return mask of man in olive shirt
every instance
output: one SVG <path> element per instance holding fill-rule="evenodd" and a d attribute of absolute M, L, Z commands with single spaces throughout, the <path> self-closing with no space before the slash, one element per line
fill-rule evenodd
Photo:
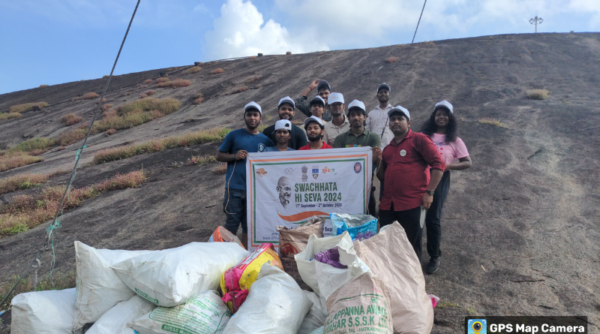
<path fill-rule="evenodd" d="M 357 147 L 371 147 L 373 151 L 373 167 L 377 166 L 381 157 L 381 139 L 379 135 L 375 133 L 372 133 L 365 129 L 365 121 L 367 117 L 366 109 L 364 103 L 358 100 L 354 100 L 349 105 L 348 116 L 351 126 L 350 131 L 344 133 L 337 136 L 333 146 L 334 148 Z M 374 187 L 372 187 L 369 203 L 369 213 L 374 216 L 376 216 L 376 204 L 374 194 Z"/>

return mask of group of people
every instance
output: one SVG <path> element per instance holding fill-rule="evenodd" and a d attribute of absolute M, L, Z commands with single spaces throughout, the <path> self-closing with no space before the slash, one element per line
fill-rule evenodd
<path fill-rule="evenodd" d="M 227 169 L 223 209 L 226 214 L 225 228 L 235 234 L 241 224 L 243 242 L 247 243 L 246 186 L 245 163 L 248 153 L 359 147 L 371 147 L 378 178 L 381 184 L 379 189 L 380 203 L 378 216 L 381 227 L 399 221 L 420 260 L 422 251 L 421 241 L 424 225 L 427 231 L 427 249 L 430 259 L 425 268 L 425 273 L 432 274 L 438 270 L 440 262 L 441 222 L 442 209 L 450 188 L 450 171 L 468 169 L 472 163 L 464 143 L 457 135 L 457 124 L 452 104 L 445 100 L 436 104 L 431 115 L 422 128 L 420 133 L 412 131 L 410 111 L 399 105 L 394 107 L 389 103 L 391 88 L 385 82 L 379 85 L 375 93 L 380 105 L 369 111 L 362 101 L 354 100 L 348 104 L 347 111 L 344 96 L 340 93 L 334 92 L 325 80 L 316 80 L 295 99 L 288 97 L 280 98 L 277 111 L 280 119 L 260 133 L 258 129 L 262 119 L 262 109 L 256 102 L 250 102 L 244 108 L 245 127 L 229 133 L 219 148 L 216 159 L 227 163 Z M 296 109 L 307 115 L 302 129 L 292 123 Z M 372 186 L 368 212 L 376 217 L 375 187 Z M 309 101 L 308 94 L 316 88 L 318 94 Z"/>

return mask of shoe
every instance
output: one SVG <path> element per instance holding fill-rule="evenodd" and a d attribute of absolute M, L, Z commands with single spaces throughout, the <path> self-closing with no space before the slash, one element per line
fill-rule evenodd
<path fill-rule="evenodd" d="M 440 261 L 440 257 L 434 259 L 430 259 L 430 260 L 425 269 L 426 273 L 430 275 L 436 272 L 439 268 Z"/>

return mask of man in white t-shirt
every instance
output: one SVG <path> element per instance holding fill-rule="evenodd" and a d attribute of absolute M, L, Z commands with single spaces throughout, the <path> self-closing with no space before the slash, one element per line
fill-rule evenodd
<path fill-rule="evenodd" d="M 370 132 L 378 134 L 381 138 L 381 149 L 383 150 L 390 143 L 394 136 L 388 125 L 389 120 L 388 111 L 392 109 L 392 105 L 389 102 L 391 90 L 389 84 L 383 83 L 377 87 L 377 97 L 379 104 L 376 108 L 370 111 L 366 120 L 366 129 Z"/>

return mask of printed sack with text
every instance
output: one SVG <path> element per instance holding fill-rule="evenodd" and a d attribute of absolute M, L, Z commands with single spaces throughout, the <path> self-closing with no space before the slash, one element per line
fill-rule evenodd
<path fill-rule="evenodd" d="M 216 290 L 219 286 L 219 282 L 224 272 L 244 258 L 249 253 L 236 243 L 210 243 L 195 242 L 176 248 L 158 251 L 134 257 L 118 263 L 112 267 L 124 283 L 141 297 L 153 303 L 158 306 L 171 307 L 185 303 L 191 298 L 209 290 Z"/>
<path fill-rule="evenodd" d="M 245 301 L 251 286 L 256 280 L 263 264 L 267 263 L 277 267 L 283 270 L 282 264 L 271 243 L 263 243 L 262 245 L 250 253 L 236 265 L 226 270 L 221 278 L 220 285 L 223 296 L 223 300 L 232 312 L 236 313 L 239 308 Z"/>
<path fill-rule="evenodd" d="M 157 307 L 153 304 L 136 295 L 134 295 L 131 299 L 119 303 L 101 316 L 85 334 L 134 334 L 134 330 L 128 326 L 128 323 L 152 311 Z"/>
<path fill-rule="evenodd" d="M 234 242 L 238 244 L 243 248 L 245 249 L 240 239 L 235 235 L 222 226 L 219 226 L 213 233 L 210 237 L 209 242 Z"/>

